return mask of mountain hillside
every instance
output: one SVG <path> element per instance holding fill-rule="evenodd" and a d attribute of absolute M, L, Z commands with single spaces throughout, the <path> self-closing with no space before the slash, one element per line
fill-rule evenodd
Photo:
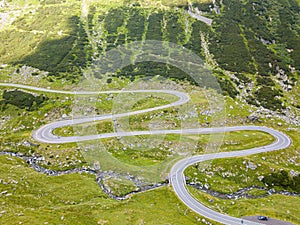
<path fill-rule="evenodd" d="M 175 162 L 190 156 L 197 156 L 218 151 L 218 156 L 241 156 L 229 158 L 220 158 L 191 165 L 184 170 L 187 188 L 194 198 L 215 211 L 239 218 L 246 216 L 261 215 L 300 224 L 300 153 L 300 0 L 0 0 L 0 224 L 192 224 L 216 224 L 191 210 L 180 201 L 170 180 L 176 178 L 170 171 Z M 147 61 L 139 62 L 135 50 L 148 40 L 177 44 L 176 51 L 168 51 L 158 45 L 152 45 L 154 50 L 150 57 L 156 58 L 163 49 L 167 59 L 180 58 L 172 65 L 160 62 Z M 193 78 L 175 66 L 185 61 L 188 68 L 198 68 L 196 57 L 185 58 L 178 49 L 188 49 L 201 58 L 205 64 L 206 68 L 201 64 L 201 73 L 194 72 Z M 210 89 L 210 80 L 200 83 L 201 78 L 206 75 L 207 69 L 213 73 L 221 88 L 217 93 Z M 276 137 L 264 131 L 267 126 L 269 131 L 279 131 L 289 136 L 274 143 Z M 195 134 L 193 129 L 200 127 L 219 131 L 215 134 Z M 115 71 L 109 70 L 124 59 L 133 63 Z M 262 151 L 275 150 L 290 145 L 278 151 L 244 155 L 254 149 Z M 104 138 L 79 142 L 78 136 Z M 111 92 L 86 94 L 87 88 Z M 131 132 L 129 137 L 117 136 L 121 130 Z M 111 59 L 108 53 L 111 49 L 117 56 L 120 61 Z M 130 88 L 144 91 L 113 92 Z M 92 84 L 87 81 L 88 75 L 97 77 Z M 134 46 L 134 50 L 122 49 L 117 46 Z M 218 133 L 225 126 L 230 127 L 228 132 Z M 174 130 L 167 135 L 163 129 Z M 96 73 L 107 68 L 106 74 Z M 179 91 L 176 96 L 169 89 Z M 115 116 L 120 113 L 124 119 Z M 239 128 L 232 130 L 233 125 Z"/>
<path fill-rule="evenodd" d="M 0 58 L 0 63 L 16 66 L 26 65 L 48 72 L 49 77 L 65 78 L 76 83 L 82 76 L 82 71 L 95 59 L 104 52 L 116 47 L 133 41 L 156 40 L 173 42 L 188 48 L 206 60 L 215 73 L 225 94 L 234 98 L 239 96 L 250 104 L 279 112 L 287 108 L 300 108 L 300 103 L 297 97 L 299 84 L 300 56 L 300 27 L 299 4 L 294 0 L 267 1 L 241 0 L 196 1 L 188 3 L 184 1 L 164 1 L 160 4 L 154 1 L 145 2 L 131 1 L 118 2 L 109 4 L 95 1 L 64 1 L 44 0 L 46 1 L 19 2 L 19 6 L 16 2 L 2 1 L 2 11 L 6 12 L 6 17 L 11 17 L 1 31 Z M 157 74 L 178 79 L 185 79 L 186 75 L 177 69 L 169 66 L 152 63 L 142 63 L 122 69 L 117 76 L 155 75 Z M 203 15 L 214 20 L 211 26 L 191 17 L 186 10 Z"/>

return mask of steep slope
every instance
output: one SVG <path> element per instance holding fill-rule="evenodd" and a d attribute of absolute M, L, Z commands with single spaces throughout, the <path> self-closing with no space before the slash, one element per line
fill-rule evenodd
<path fill-rule="evenodd" d="M 294 107 L 299 108 L 299 102 L 291 101 L 289 95 L 294 86 L 297 90 L 300 65 L 300 47 L 299 6 L 295 0 L 269 1 L 242 1 L 238 0 L 230 1 L 225 0 L 205 3 L 194 3 L 189 6 L 196 12 L 200 10 L 214 20 L 211 27 L 189 16 L 186 12 L 188 6 L 180 2 L 176 3 L 179 8 L 167 4 L 154 9 L 155 1 L 146 8 L 144 3 L 133 4 L 129 1 L 116 4 L 104 4 L 93 2 L 85 5 L 87 18 L 81 16 L 81 2 L 73 1 L 60 2 L 50 1 L 45 1 L 32 10 L 16 19 L 0 33 L 2 41 L 0 48 L 1 53 L 0 62 L 15 65 L 25 64 L 49 72 L 49 76 L 63 77 L 77 82 L 83 69 L 88 66 L 91 60 L 104 52 L 123 44 L 129 43 L 133 41 L 158 40 L 174 42 L 187 48 L 206 59 L 218 78 L 224 93 L 234 98 L 239 95 L 250 104 L 263 107 L 274 111 Z M 125 76 L 150 75 L 159 74 L 168 77 L 179 79 L 189 79 L 183 72 L 173 67 L 156 63 L 140 63 L 123 69 L 117 76 Z"/>

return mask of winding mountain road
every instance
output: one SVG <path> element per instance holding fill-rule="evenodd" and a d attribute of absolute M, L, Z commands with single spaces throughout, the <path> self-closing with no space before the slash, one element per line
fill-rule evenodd
<path fill-rule="evenodd" d="M 0 86 L 19 88 L 29 90 L 56 93 L 67 94 L 88 95 L 104 93 L 163 93 L 172 94 L 178 97 L 178 100 L 172 103 L 165 105 L 136 111 L 117 114 L 108 114 L 92 117 L 79 118 L 71 120 L 66 120 L 50 123 L 33 132 L 33 138 L 39 142 L 50 143 L 58 143 L 58 144 L 106 138 L 139 135 L 168 134 L 207 134 L 225 132 L 240 131 L 245 130 L 260 131 L 268 133 L 275 138 L 275 142 L 269 145 L 240 151 L 226 152 L 222 152 L 211 154 L 207 154 L 195 156 L 183 159 L 177 162 L 172 168 L 169 175 L 170 181 L 178 198 L 188 207 L 195 212 L 209 219 L 225 224 L 231 225 L 246 224 L 248 225 L 261 224 L 219 213 L 203 205 L 191 196 L 186 187 L 186 183 L 184 175 L 184 171 L 187 167 L 196 163 L 203 162 L 208 160 L 235 157 L 241 157 L 266 152 L 284 149 L 291 145 L 291 139 L 283 133 L 266 127 L 258 126 L 245 126 L 223 127 L 193 129 L 171 130 L 137 131 L 108 133 L 86 136 L 59 137 L 53 134 L 53 130 L 59 128 L 72 125 L 97 121 L 107 119 L 111 119 L 159 110 L 181 105 L 187 103 L 190 99 L 188 95 L 184 93 L 172 90 L 143 90 L 121 91 L 89 92 L 81 92 L 61 91 L 16 84 L 0 83 Z"/>

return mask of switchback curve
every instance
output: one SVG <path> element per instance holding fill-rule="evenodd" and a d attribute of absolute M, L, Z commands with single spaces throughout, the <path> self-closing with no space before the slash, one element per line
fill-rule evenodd
<path fill-rule="evenodd" d="M 187 189 L 184 174 L 184 170 L 191 165 L 209 160 L 215 159 L 235 157 L 241 157 L 266 152 L 284 149 L 291 145 L 291 139 L 285 134 L 270 128 L 259 126 L 245 126 L 223 127 L 193 129 L 173 130 L 138 131 L 110 133 L 86 136 L 60 137 L 53 134 L 53 130 L 59 128 L 72 125 L 90 122 L 116 118 L 138 114 L 181 105 L 187 103 L 190 99 L 188 95 L 184 93 L 172 90 L 143 90 L 121 91 L 89 92 L 77 92 L 53 90 L 24 85 L 8 83 L 0 83 L 0 86 L 12 87 L 36 91 L 66 94 L 88 95 L 104 93 L 123 93 L 127 92 L 138 93 L 165 93 L 175 95 L 180 99 L 172 103 L 162 106 L 141 110 L 119 114 L 109 114 L 93 117 L 79 118 L 71 120 L 65 120 L 51 123 L 42 127 L 33 133 L 33 138 L 39 142 L 50 143 L 65 143 L 115 137 L 126 136 L 164 134 L 206 134 L 247 130 L 252 130 L 265 132 L 271 135 L 275 138 L 275 142 L 269 145 L 245 150 L 229 152 L 222 152 L 211 154 L 207 154 L 195 156 L 183 159 L 177 162 L 172 168 L 169 175 L 170 181 L 176 194 L 181 201 L 193 211 L 207 218 L 224 224 L 232 225 L 245 224 L 250 225 L 259 224 L 251 221 L 244 220 L 219 213 L 203 205 L 191 196 Z"/>

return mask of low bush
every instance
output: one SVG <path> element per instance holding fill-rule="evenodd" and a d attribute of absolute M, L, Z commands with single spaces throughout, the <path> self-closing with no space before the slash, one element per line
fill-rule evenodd
<path fill-rule="evenodd" d="M 273 80 L 269 77 L 267 77 L 257 76 L 257 85 L 260 86 L 275 86 L 275 84 Z"/>
<path fill-rule="evenodd" d="M 282 102 L 278 97 L 282 96 L 282 94 L 277 90 L 271 87 L 268 86 L 264 86 L 260 88 L 254 93 L 254 96 L 260 103 L 262 107 L 272 110 L 279 110 L 284 108 L 286 107 L 282 106 Z"/>
<path fill-rule="evenodd" d="M 15 106 L 21 109 L 25 109 L 29 111 L 32 111 L 40 107 L 44 102 L 48 100 L 48 98 L 47 97 L 43 95 L 35 96 L 29 93 L 17 90 L 11 91 L 6 91 L 6 89 L 3 93 L 3 99 L 1 102 L 2 107 L 3 107 L 7 104 L 10 104 Z"/>
<path fill-rule="evenodd" d="M 295 191 L 299 193 L 300 191 L 300 174 L 296 176 L 292 177 L 289 175 L 287 171 L 281 170 L 283 171 L 281 171 L 277 173 L 272 173 L 264 176 L 263 180 L 262 181 L 269 186 L 274 187 L 278 187 Z"/>

